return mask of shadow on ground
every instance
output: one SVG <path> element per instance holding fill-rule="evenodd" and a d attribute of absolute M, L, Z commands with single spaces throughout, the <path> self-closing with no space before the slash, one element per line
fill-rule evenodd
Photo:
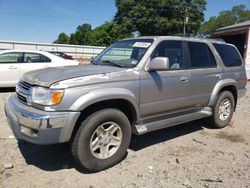
<path fill-rule="evenodd" d="M 210 128 L 206 125 L 205 125 L 204 121 L 200 120 L 199 121 L 195 121 L 188 123 L 182 124 L 175 126 L 156 131 L 152 132 L 142 135 L 139 136 L 135 135 L 132 138 L 129 148 L 134 151 L 137 151 L 147 147 L 149 147 L 153 145 L 168 141 L 178 137 L 190 134 L 194 132 L 199 131 L 203 129 L 203 127 Z"/>
<path fill-rule="evenodd" d="M 20 150 L 25 160 L 28 165 L 33 165 L 43 170 L 48 171 L 55 171 L 65 169 L 69 169 L 74 168 L 78 171 L 86 174 L 91 173 L 86 169 L 82 168 L 77 164 L 74 161 L 70 153 L 70 149 L 69 144 L 47 145 L 37 145 L 33 144 L 23 141 L 19 141 L 18 144 Z"/>
<path fill-rule="evenodd" d="M 4 93 L 15 92 L 15 87 L 10 87 L 12 88 L 0 88 L 0 93 Z"/>
<path fill-rule="evenodd" d="M 28 165 L 33 165 L 43 170 L 48 171 L 55 171 L 67 168 L 67 169 L 74 168 L 82 173 L 91 173 L 87 170 L 82 168 L 75 163 L 70 153 L 69 145 L 65 144 L 45 146 L 36 145 L 28 143 L 23 141 L 19 141 L 19 148 L 25 160 Z M 152 146 L 158 144 L 162 142 L 166 142 L 175 138 L 182 136 L 201 130 L 204 125 L 203 121 L 195 121 L 190 123 L 180 125 L 149 133 L 144 135 L 138 136 L 133 136 L 131 142 L 130 146 L 129 148 L 134 151 L 138 151 L 144 148 Z"/>

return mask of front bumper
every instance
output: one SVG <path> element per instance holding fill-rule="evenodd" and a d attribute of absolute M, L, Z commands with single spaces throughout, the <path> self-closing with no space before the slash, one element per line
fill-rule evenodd
<path fill-rule="evenodd" d="M 30 107 L 18 101 L 18 100 L 15 94 L 14 94 L 9 97 L 7 102 L 4 107 L 8 122 L 16 138 L 21 140 L 25 140 L 32 143 L 45 145 L 61 143 L 69 141 L 72 131 L 70 131 L 69 127 L 72 126 L 74 127 L 75 124 L 79 115 L 79 112 L 48 112 L 36 109 L 37 108 Z"/>

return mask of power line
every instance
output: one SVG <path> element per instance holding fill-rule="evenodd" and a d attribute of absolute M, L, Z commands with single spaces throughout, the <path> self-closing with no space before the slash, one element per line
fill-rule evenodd
<path fill-rule="evenodd" d="M 0 14 L 11 15 L 21 16 L 30 17 L 39 17 L 43 18 L 56 19 L 62 19 L 75 20 L 79 20 L 83 21 L 85 19 L 79 18 L 69 17 L 55 16 L 45 15 L 25 13 L 16 12 L 4 11 L 0 11 Z M 92 19 L 88 19 L 88 21 L 99 22 L 104 22 L 108 20 L 106 20 Z M 86 18 L 85 20 L 87 21 Z"/>
<path fill-rule="evenodd" d="M 181 12 L 185 12 L 186 6 L 185 4 L 181 5 L 163 5 L 151 3 L 148 3 L 140 2 L 140 4 L 143 4 L 141 5 L 147 8 L 153 8 L 157 10 L 161 10 L 176 11 L 176 9 L 182 9 L 181 11 L 179 10 Z M 134 5 L 132 4 L 126 4 L 125 7 L 131 6 L 129 7 L 134 7 Z M 198 10 L 200 11 L 205 10 L 201 7 L 197 6 Z M 115 3 L 119 6 L 120 5 L 125 5 L 122 3 Z M 188 7 L 190 8 L 189 5 Z"/>

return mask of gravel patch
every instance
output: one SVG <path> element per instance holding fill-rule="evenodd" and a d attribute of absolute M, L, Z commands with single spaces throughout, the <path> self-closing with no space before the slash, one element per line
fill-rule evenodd
<path fill-rule="evenodd" d="M 212 129 L 202 121 L 196 121 L 139 136 L 133 136 L 131 142 L 127 155 L 123 161 L 117 165 L 107 170 L 97 173 L 90 173 L 84 169 L 75 164 L 69 152 L 69 148 L 67 144 L 47 146 L 38 146 L 25 142 L 17 141 L 14 137 L 6 121 L 3 108 L 7 98 L 14 91 L 8 90 L 4 90 L 0 92 L 0 179 L 0 187 L 4 188 L 15 187 L 58 187 L 62 188 L 75 187 L 87 187 L 85 188 L 106 187 L 114 188 L 121 187 L 169 187 L 173 188 L 178 187 L 204 187 L 211 188 L 218 187 L 233 188 L 250 187 L 250 112 L 250 83 L 248 83 L 248 91 L 246 96 L 238 101 L 238 106 L 230 126 L 222 129 Z"/>

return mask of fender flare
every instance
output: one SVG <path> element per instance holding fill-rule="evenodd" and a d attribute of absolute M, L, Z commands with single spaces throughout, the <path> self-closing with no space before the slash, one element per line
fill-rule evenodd
<path fill-rule="evenodd" d="M 208 105 L 209 106 L 213 106 L 216 100 L 219 93 L 223 87 L 231 86 L 235 86 L 237 90 L 237 87 L 238 89 L 237 82 L 235 80 L 231 79 L 225 79 L 220 81 L 215 85 L 215 86 L 210 97 L 210 99 Z"/>
<path fill-rule="evenodd" d="M 69 109 L 71 111 L 79 112 L 79 114 L 75 120 L 75 122 L 76 122 L 79 117 L 81 111 L 93 104 L 107 100 L 117 99 L 121 99 L 126 100 L 132 104 L 136 113 L 136 121 L 139 121 L 140 116 L 139 111 L 139 109 L 135 95 L 129 90 L 120 88 L 103 88 L 105 89 L 100 89 L 94 90 L 85 94 L 80 97 L 73 103 Z M 60 143 L 69 141 L 72 135 L 73 131 L 75 127 L 75 124 L 73 126 L 70 122 L 64 126 L 60 138 Z"/>
<path fill-rule="evenodd" d="M 136 121 L 138 121 L 140 117 L 138 101 L 138 99 L 136 99 L 136 97 L 130 90 L 121 88 L 102 88 L 104 89 L 99 89 L 91 91 L 85 94 L 80 97 L 73 103 L 69 109 L 71 111 L 82 111 L 89 106 L 98 102 L 107 101 L 105 100 L 120 99 L 125 100 L 132 104 L 133 107 L 136 113 Z"/>

